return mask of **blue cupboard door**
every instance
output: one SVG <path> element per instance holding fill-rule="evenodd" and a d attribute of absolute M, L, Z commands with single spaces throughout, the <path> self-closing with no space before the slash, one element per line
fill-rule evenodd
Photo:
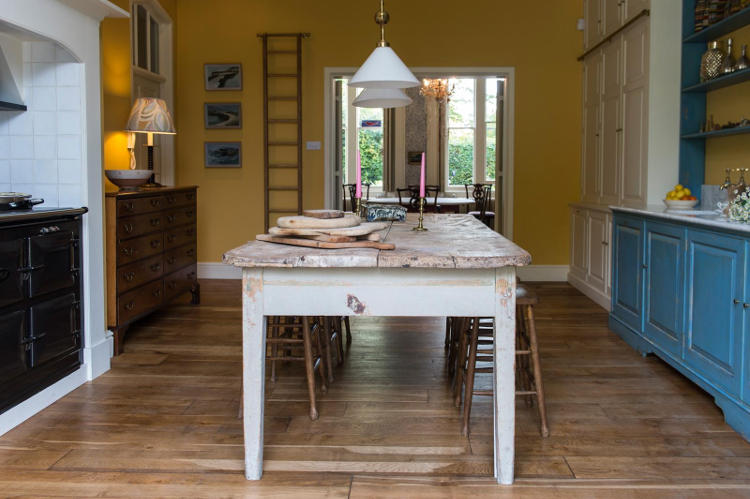
<path fill-rule="evenodd" d="M 746 262 L 744 283 L 745 287 L 745 299 L 743 304 L 744 324 L 742 350 L 744 354 L 743 365 L 743 377 L 741 398 L 746 404 L 750 405 L 750 274 L 750 245 L 750 241 L 746 241 L 745 248 L 745 262 Z"/>
<path fill-rule="evenodd" d="M 687 365 L 702 374 L 705 378 L 734 396 L 739 396 L 741 376 L 743 314 L 745 267 L 745 241 L 727 236 L 690 229 L 688 233 L 687 278 L 687 320 L 685 358 Z"/>
<path fill-rule="evenodd" d="M 642 314 L 643 283 L 642 279 L 643 269 L 643 241 L 644 225 L 643 221 L 619 215 L 616 215 L 613 231 L 613 258 L 612 311 L 613 315 L 642 335 Z"/>
<path fill-rule="evenodd" d="M 646 337 L 663 350 L 677 359 L 682 359 L 683 340 L 684 270 L 684 255 L 685 229 L 671 225 L 646 221 L 646 245 L 645 258 L 646 276 L 644 302 L 644 330 Z"/>

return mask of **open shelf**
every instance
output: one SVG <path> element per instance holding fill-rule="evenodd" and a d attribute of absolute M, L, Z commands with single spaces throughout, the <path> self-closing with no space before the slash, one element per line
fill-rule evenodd
<path fill-rule="evenodd" d="M 683 39 L 683 43 L 691 43 L 706 42 L 714 40 L 745 26 L 750 24 L 750 7 L 747 7 L 742 10 L 718 22 L 707 27 L 700 31 L 687 36 Z"/>
<path fill-rule="evenodd" d="M 686 87 L 682 91 L 683 93 L 694 92 L 706 92 L 741 83 L 750 80 L 750 69 L 745 69 L 704 82 Z"/>
<path fill-rule="evenodd" d="M 750 133 L 750 126 L 746 126 L 740 127 L 718 130 L 705 132 L 698 132 L 681 135 L 681 139 L 702 139 L 716 137 L 729 136 L 734 135 L 745 134 Z"/>
<path fill-rule="evenodd" d="M 26 105 L 7 102 L 5 101 L 0 101 L 0 111 L 26 111 L 27 107 Z"/>

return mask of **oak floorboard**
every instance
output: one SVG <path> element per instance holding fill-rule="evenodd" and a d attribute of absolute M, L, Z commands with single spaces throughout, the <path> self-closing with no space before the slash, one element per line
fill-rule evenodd
<path fill-rule="evenodd" d="M 327 394 L 318 394 L 319 421 L 310 422 L 303 367 L 298 363 L 279 363 L 277 383 L 266 382 L 265 433 L 265 474 L 260 482 L 247 482 L 243 475 L 243 437 L 239 409 L 241 378 L 241 287 L 238 281 L 202 281 L 202 305 L 192 307 L 185 298 L 132 326 L 120 356 L 112 360 L 112 369 L 0 437 L 0 497 L 179 497 L 488 498 L 719 498 L 750 497 L 750 445 L 726 424 L 710 397 L 656 357 L 642 357 L 607 329 L 607 313 L 566 283 L 534 284 L 540 299 L 537 322 L 551 436 L 540 438 L 536 408 L 517 404 L 516 484 L 500 488 L 492 478 L 492 404 L 487 397 L 474 398 L 470 438 L 461 435 L 461 413 L 454 407 L 452 391 L 447 380 L 442 318 L 352 318 L 353 342 Z M 490 386 L 489 375 L 478 375 L 477 384 Z"/>

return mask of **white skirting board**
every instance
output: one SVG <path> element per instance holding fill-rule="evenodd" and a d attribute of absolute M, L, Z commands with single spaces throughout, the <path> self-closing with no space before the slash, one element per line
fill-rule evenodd
<path fill-rule="evenodd" d="M 559 282 L 563 282 L 567 281 L 569 266 L 565 265 L 533 265 L 526 267 L 521 267 L 517 269 L 517 274 L 522 281 L 531 282 L 550 281 Z M 198 262 L 198 279 L 241 279 L 241 272 L 238 268 L 217 262 Z"/>
<path fill-rule="evenodd" d="M 611 307 L 611 297 L 599 290 L 592 287 L 586 281 L 571 273 L 567 276 L 567 280 L 570 284 L 607 311 L 610 311 Z"/>

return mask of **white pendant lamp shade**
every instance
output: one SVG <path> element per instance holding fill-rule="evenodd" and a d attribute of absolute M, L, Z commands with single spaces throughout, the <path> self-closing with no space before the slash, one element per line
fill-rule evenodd
<path fill-rule="evenodd" d="M 350 80 L 348 86 L 358 88 L 399 89 L 419 86 L 420 82 L 389 46 L 378 46 Z"/>
<path fill-rule="evenodd" d="M 365 88 L 353 101 L 354 107 L 367 108 L 392 108 L 403 107 L 411 104 L 412 99 L 400 89 L 382 88 Z"/>

